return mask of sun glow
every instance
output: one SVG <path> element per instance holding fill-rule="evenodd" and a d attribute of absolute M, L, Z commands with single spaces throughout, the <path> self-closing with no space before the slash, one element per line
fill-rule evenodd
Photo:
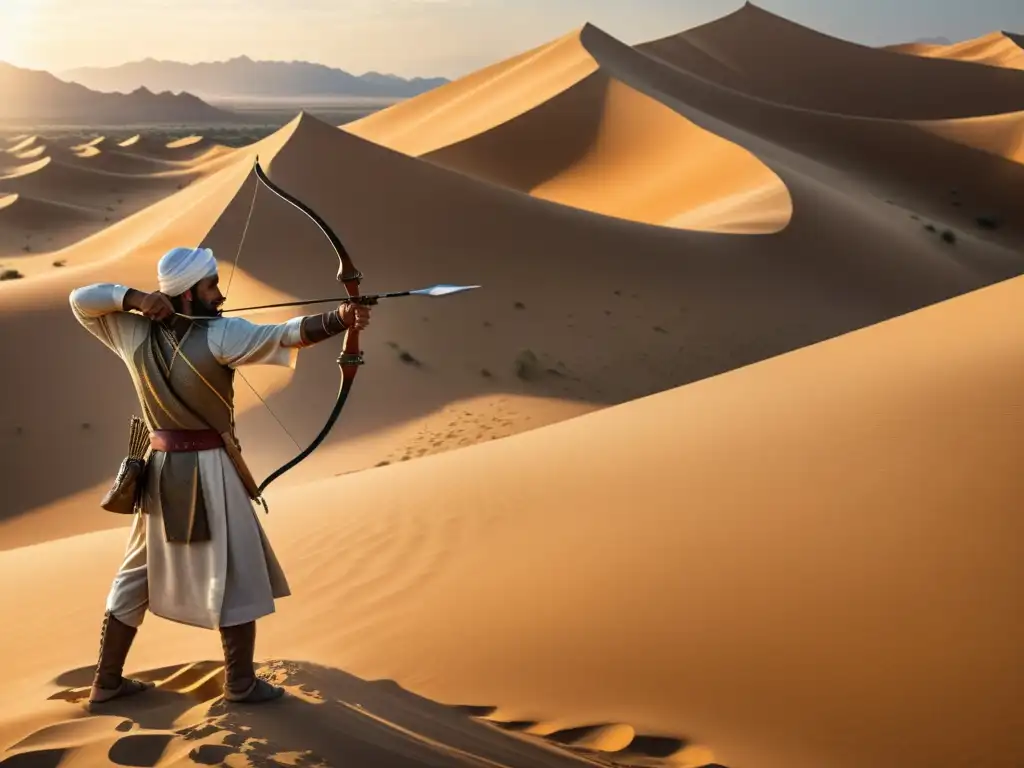
<path fill-rule="evenodd" d="M 32 29 L 37 10 L 42 3 L 37 0 L 0 0 L 0 61 L 16 64 L 22 61 L 31 53 Z"/>

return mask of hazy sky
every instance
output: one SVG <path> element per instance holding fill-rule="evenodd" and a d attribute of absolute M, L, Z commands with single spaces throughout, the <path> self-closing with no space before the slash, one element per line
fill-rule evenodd
<path fill-rule="evenodd" d="M 711 20 L 740 8 L 742 0 L 173 0 L 0 0 L 0 59 L 21 66 L 55 71 L 81 65 L 111 65 L 149 57 L 192 62 L 221 60 L 244 54 L 257 59 L 316 61 L 358 73 L 374 70 L 404 75 L 455 77 L 552 39 L 588 21 L 630 44 L 666 35 Z M 1024 32 L 1024 0 L 762 0 L 758 6 L 834 36 L 873 45 L 941 35 L 956 41 L 998 29 Z"/>

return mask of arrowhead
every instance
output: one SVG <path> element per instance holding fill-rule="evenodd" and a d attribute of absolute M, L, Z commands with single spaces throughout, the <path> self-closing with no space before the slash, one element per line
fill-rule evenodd
<path fill-rule="evenodd" d="M 442 296 L 474 289 L 482 287 L 480 285 L 460 286 L 445 284 L 439 284 L 428 288 L 412 291 L 412 293 L 416 294 L 434 296 Z"/>

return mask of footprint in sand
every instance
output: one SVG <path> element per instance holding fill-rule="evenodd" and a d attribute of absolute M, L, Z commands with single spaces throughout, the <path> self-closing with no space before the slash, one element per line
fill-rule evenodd
<path fill-rule="evenodd" d="M 276 660 L 261 666 L 260 675 L 287 688 L 289 695 L 278 702 L 261 706 L 226 705 L 219 693 L 224 668 L 213 660 L 131 673 L 156 684 L 152 691 L 103 705 L 107 712 L 78 716 L 40 728 L 0 754 L 2 768 L 50 768 L 97 765 L 162 766 L 168 768 L 201 765 L 253 768 L 288 766 L 326 768 L 330 765 L 430 765 L 439 768 L 462 768 L 467 765 L 499 766 L 503 768 L 576 768 L 580 765 L 719 768 L 709 750 L 677 738 L 637 733 L 628 723 L 610 723 L 578 726 L 503 718 L 496 706 L 446 706 L 412 694 L 390 680 L 366 681 L 336 670 L 311 664 Z M 57 692 L 49 699 L 81 705 L 88 692 L 79 686 Z M 57 684 L 88 680 L 93 670 L 85 668 L 62 675 Z"/>
<path fill-rule="evenodd" d="M 30 734 L 0 754 L 2 768 L 48 768 L 101 765 L 154 766 L 224 765 L 234 768 L 287 765 L 323 767 L 328 763 L 306 750 L 281 750 L 269 740 L 252 736 L 252 726 L 238 721 L 251 707 L 225 704 L 222 695 L 223 663 L 210 660 L 133 673 L 133 677 L 154 682 L 156 687 L 145 693 L 90 708 L 87 702 L 89 688 L 81 685 L 62 689 L 48 698 L 52 701 L 63 701 L 86 709 L 89 715 L 52 724 Z M 319 695 L 289 684 L 290 666 L 278 661 L 258 670 L 263 677 L 288 688 L 291 698 L 312 705 L 322 700 Z M 58 680 L 81 682 L 91 679 L 91 667 L 63 674 Z"/>
<path fill-rule="evenodd" d="M 0 766 L 7 768 L 55 768 L 59 765 L 104 765 L 155 766 L 164 756 L 168 746 L 176 737 L 172 732 L 131 732 L 138 724 L 119 716 L 92 716 L 84 719 L 64 721 L 45 727 L 16 743 L 0 756 Z"/>

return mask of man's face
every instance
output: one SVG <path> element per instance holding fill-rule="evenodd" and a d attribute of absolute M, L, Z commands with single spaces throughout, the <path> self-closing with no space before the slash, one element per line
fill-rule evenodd
<path fill-rule="evenodd" d="M 192 315 L 199 316 L 217 317 L 221 315 L 221 307 L 226 300 L 219 288 L 219 276 L 215 274 L 199 281 L 192 291 Z"/>

